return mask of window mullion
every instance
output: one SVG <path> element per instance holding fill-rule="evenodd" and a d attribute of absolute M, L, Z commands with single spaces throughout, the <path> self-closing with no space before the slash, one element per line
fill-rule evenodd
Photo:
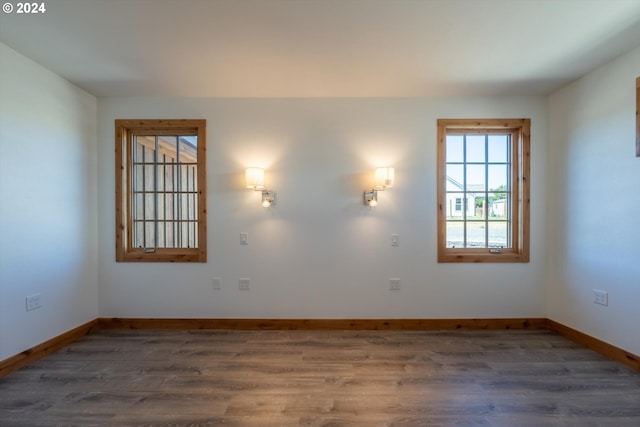
<path fill-rule="evenodd" d="M 188 221 L 190 220 L 190 216 L 189 195 L 185 193 L 186 199 L 187 197 L 186 203 L 186 207 L 185 220 Z M 190 227 L 189 222 L 186 222 L 187 235 L 186 237 L 187 247 L 190 247 Z M 186 191 L 189 191 L 190 186 L 189 185 L 189 175 L 188 166 L 186 166 L 187 168 L 185 175 L 186 177 Z M 181 195 L 181 200 L 182 198 L 182 193 Z"/>
<path fill-rule="evenodd" d="M 154 193 L 153 197 L 154 203 L 154 248 L 157 248 L 159 245 L 158 239 L 159 233 L 159 216 L 158 212 L 159 206 L 158 194 L 159 170 L 158 165 L 159 157 L 159 136 L 155 135 L 155 139 L 154 162 Z"/>
<path fill-rule="evenodd" d="M 163 220 L 163 247 L 166 248 L 167 246 L 167 204 L 166 206 L 167 200 L 167 178 L 166 167 L 167 169 L 166 160 L 166 154 L 163 154 L 163 163 L 162 167 L 163 181 L 162 179 L 163 185 L 163 212 L 162 216 Z"/>
<path fill-rule="evenodd" d="M 178 221 L 179 217 L 178 213 L 177 186 L 178 168 L 178 164 L 174 162 L 173 169 L 172 177 L 173 187 L 172 214 L 172 243 L 173 247 L 177 247 L 178 237 Z M 177 150 L 176 153 L 177 156 Z"/>
<path fill-rule="evenodd" d="M 489 178 L 489 160 L 488 139 L 489 135 L 487 133 L 485 136 L 485 173 L 484 182 L 485 186 L 484 191 L 484 200 L 485 200 L 483 212 L 485 227 L 485 248 L 489 248 L 489 233 L 488 212 L 486 212 L 488 204 Z"/>
<path fill-rule="evenodd" d="M 177 213 L 176 217 L 177 221 L 177 233 L 176 231 L 177 239 L 177 246 L 182 248 L 182 224 L 181 222 L 183 218 L 182 215 L 182 202 L 181 198 L 182 182 L 182 169 L 180 163 L 180 154 L 179 139 L 176 135 L 176 163 L 177 175 L 175 191 L 176 191 L 176 199 Z"/>
<path fill-rule="evenodd" d="M 143 234 L 142 243 L 142 247 L 147 248 L 146 218 L 147 216 L 146 199 L 146 149 L 144 146 L 142 149 L 142 193 L 142 231 L 143 229 L 142 236 Z M 137 151 L 137 145 L 136 148 Z"/>
<path fill-rule="evenodd" d="M 463 239 L 463 248 L 467 248 L 467 213 L 466 215 L 467 207 L 467 144 L 467 136 L 465 133 L 463 136 L 463 190 L 462 199 Z"/>

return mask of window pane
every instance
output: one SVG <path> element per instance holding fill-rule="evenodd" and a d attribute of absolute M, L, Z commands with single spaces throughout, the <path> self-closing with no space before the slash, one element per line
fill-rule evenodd
<path fill-rule="evenodd" d="M 189 166 L 188 170 L 190 186 L 186 189 L 193 192 L 197 191 L 197 166 Z"/>
<path fill-rule="evenodd" d="M 190 247 L 189 242 L 190 244 L 190 234 L 189 236 L 190 223 L 188 222 L 184 222 L 180 224 L 182 229 L 181 232 L 181 247 L 185 248 Z"/>
<path fill-rule="evenodd" d="M 158 222 L 157 225 L 157 242 L 156 247 L 162 248 L 166 247 L 166 243 L 165 224 L 164 222 Z"/>
<path fill-rule="evenodd" d="M 484 194 L 480 194 L 475 197 L 469 197 L 469 203 L 473 203 L 474 208 L 473 215 L 472 215 L 474 219 L 485 219 L 487 214 L 487 204 L 485 199 Z"/>
<path fill-rule="evenodd" d="M 138 221 L 134 222 L 133 246 L 133 247 L 138 248 L 143 247 L 144 245 L 144 222 L 140 221 Z"/>
<path fill-rule="evenodd" d="M 191 219 L 191 207 L 190 207 L 188 194 L 184 193 L 181 193 L 180 198 L 180 208 L 181 210 L 180 215 L 180 219 L 187 220 L 187 219 Z"/>
<path fill-rule="evenodd" d="M 446 221 L 446 247 L 451 248 L 464 248 L 464 223 L 460 221 Z"/>
<path fill-rule="evenodd" d="M 133 189 L 134 192 L 143 191 L 144 189 L 144 166 L 138 165 L 133 167 L 133 175 L 132 179 Z"/>
<path fill-rule="evenodd" d="M 466 135 L 466 162 L 485 162 L 485 135 Z"/>
<path fill-rule="evenodd" d="M 144 193 L 144 204 L 143 206 L 145 214 L 144 215 L 144 219 L 149 220 L 156 220 L 155 209 L 155 193 Z M 139 210 L 142 207 L 138 206 Z"/>
<path fill-rule="evenodd" d="M 446 165 L 447 185 L 447 191 L 460 191 L 464 190 L 463 184 L 464 184 L 464 165 Z"/>
<path fill-rule="evenodd" d="M 134 161 L 135 163 L 139 163 L 143 162 L 143 158 L 144 146 L 141 142 L 141 137 L 137 137 L 136 139 L 136 143 L 134 151 Z"/>
<path fill-rule="evenodd" d="M 194 136 L 187 137 L 183 136 L 179 138 L 179 159 L 181 163 L 197 163 L 197 138 Z"/>
<path fill-rule="evenodd" d="M 463 154 L 463 135 L 450 135 L 446 137 L 446 162 L 463 162 L 464 159 Z"/>
<path fill-rule="evenodd" d="M 153 162 L 154 159 L 153 152 L 155 149 L 155 136 L 138 136 L 135 138 L 136 144 L 135 155 L 134 162 L 138 163 L 149 162 Z"/>
<path fill-rule="evenodd" d="M 155 162 L 155 145 L 153 145 L 149 146 L 145 145 L 143 153 L 142 162 L 147 163 L 151 163 Z"/>
<path fill-rule="evenodd" d="M 486 191 L 486 186 L 485 182 L 486 180 L 485 173 L 486 169 L 485 165 L 467 165 L 467 191 L 471 192 Z"/>
<path fill-rule="evenodd" d="M 467 248 L 486 248 L 486 223 L 478 221 L 467 221 Z"/>
<path fill-rule="evenodd" d="M 166 247 L 174 247 L 175 245 L 175 223 L 173 222 L 165 222 L 164 225 L 164 231 L 165 235 Z"/>
<path fill-rule="evenodd" d="M 177 136 L 158 136 L 159 156 L 159 161 L 162 162 L 171 163 L 176 161 L 177 153 Z"/>
<path fill-rule="evenodd" d="M 192 176 L 190 172 L 191 166 L 187 165 L 181 165 L 179 167 L 180 183 L 180 187 L 179 187 L 181 191 L 189 191 L 189 188 L 192 187 Z"/>
<path fill-rule="evenodd" d="M 198 216 L 197 194 L 190 194 L 189 196 L 190 200 L 191 208 L 190 207 L 192 214 L 191 220 L 197 220 Z"/>
<path fill-rule="evenodd" d="M 171 194 L 165 194 L 164 201 L 164 219 L 169 220 L 175 219 L 174 211 L 175 207 L 174 205 L 175 201 L 175 198 L 174 194 L 170 193 Z"/>
<path fill-rule="evenodd" d="M 144 184 L 144 191 L 155 191 L 155 182 L 156 178 L 155 173 L 156 167 L 153 165 L 145 165 L 144 168 L 144 178 L 143 176 Z"/>
<path fill-rule="evenodd" d="M 488 162 L 500 162 L 504 163 L 508 162 L 508 145 L 509 135 L 488 135 Z"/>
<path fill-rule="evenodd" d="M 446 214 L 447 218 L 463 219 L 463 200 L 464 194 L 459 192 L 451 192 L 447 193 L 446 200 L 447 205 L 446 208 Z"/>
<path fill-rule="evenodd" d="M 191 222 L 191 226 L 193 231 L 192 233 L 193 239 L 192 237 L 193 242 L 191 246 L 191 247 L 195 247 L 197 246 L 198 238 L 198 232 L 197 221 L 193 221 L 195 222 Z"/>
<path fill-rule="evenodd" d="M 158 173 L 157 174 L 157 190 L 160 191 L 165 191 L 166 189 L 166 166 L 162 165 L 158 165 L 157 168 Z"/>
<path fill-rule="evenodd" d="M 135 197 L 133 209 L 133 218 L 136 220 L 140 220 L 144 219 L 144 194 L 142 193 L 138 193 L 134 195 L 136 196 Z"/>
<path fill-rule="evenodd" d="M 488 209 L 489 215 L 489 220 L 501 220 L 508 219 L 508 193 L 489 193 L 489 205 Z"/>
<path fill-rule="evenodd" d="M 146 222 L 145 225 L 145 238 L 144 247 L 148 248 L 152 248 L 156 246 L 155 241 L 156 241 L 155 236 L 155 222 Z"/>
<path fill-rule="evenodd" d="M 511 244 L 508 231 L 509 226 L 510 222 L 500 221 L 497 221 L 488 223 L 489 231 L 489 248 L 510 248 Z"/>
<path fill-rule="evenodd" d="M 158 220 L 162 220 L 166 219 L 165 215 L 166 211 L 166 194 L 160 192 L 157 196 L 157 218 Z"/>
<path fill-rule="evenodd" d="M 172 191 L 176 188 L 175 177 L 176 173 L 175 172 L 177 166 L 171 165 L 167 165 L 164 169 L 164 188 L 163 186 L 164 191 Z"/>
<path fill-rule="evenodd" d="M 507 171 L 508 169 L 507 165 L 488 165 L 488 184 L 489 190 L 494 191 L 506 191 L 508 187 L 508 178 Z"/>

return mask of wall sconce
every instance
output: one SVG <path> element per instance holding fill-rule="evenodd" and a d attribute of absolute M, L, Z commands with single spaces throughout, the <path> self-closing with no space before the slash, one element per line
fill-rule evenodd
<path fill-rule="evenodd" d="M 383 191 L 393 186 L 395 179 L 395 172 L 394 168 L 390 167 L 381 167 L 376 169 L 375 174 L 375 184 L 373 189 L 369 191 L 364 191 L 364 203 L 371 207 L 375 207 L 378 203 L 377 199 L 378 195 L 378 191 Z"/>
<path fill-rule="evenodd" d="M 262 207 L 269 207 L 275 204 L 275 192 L 271 190 L 266 190 L 264 183 L 264 169 L 257 167 L 248 167 L 245 172 L 245 182 L 246 188 L 251 189 L 255 191 L 261 191 L 262 195 Z"/>

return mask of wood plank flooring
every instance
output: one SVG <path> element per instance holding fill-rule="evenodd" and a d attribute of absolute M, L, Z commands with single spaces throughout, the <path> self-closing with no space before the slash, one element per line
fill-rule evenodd
<path fill-rule="evenodd" d="M 236 426 L 243 427 L 330 426 L 376 427 L 381 426 L 581 426 L 640 427 L 640 374 L 548 331 L 240 331 L 206 330 L 101 330 L 0 379 L 0 427 L 76 426 Z"/>

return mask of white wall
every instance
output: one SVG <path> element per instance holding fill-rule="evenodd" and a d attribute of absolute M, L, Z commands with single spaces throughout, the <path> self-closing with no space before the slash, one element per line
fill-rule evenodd
<path fill-rule="evenodd" d="M 551 95 L 549 104 L 550 124 L 550 152 L 548 261 L 549 267 L 547 296 L 549 318 L 639 355 L 640 352 L 640 158 L 635 157 L 635 80 L 640 74 L 640 47 Z M 592 302 L 593 288 L 609 292 L 609 305 L 605 307 Z"/>
<path fill-rule="evenodd" d="M 373 99 L 179 99 L 106 98 L 99 100 L 98 148 L 100 317 L 339 318 L 444 318 L 545 317 L 545 272 L 547 124 L 547 101 L 545 97 Z M 532 121 L 532 255 L 530 264 L 436 264 L 436 119 L 455 117 L 530 117 Z M 114 122 L 116 118 L 206 118 L 208 126 L 208 262 L 204 264 L 156 264 L 114 263 Z M 266 167 L 267 185 L 277 191 L 277 205 L 270 209 L 261 208 L 259 194 L 243 189 L 244 167 L 256 165 Z M 372 186 L 374 166 L 390 165 L 396 168 L 396 187 L 380 195 L 379 206 L 371 210 L 362 203 L 362 191 Z M 250 277 L 252 289 L 248 292 L 238 292 L 238 278 Z M 388 291 L 390 277 L 402 279 L 401 292 Z M 249 232 L 249 246 L 239 245 L 239 232 Z M 400 247 L 390 247 L 391 233 L 400 234 Z M 222 278 L 222 290 L 214 291 L 211 284 L 214 277 Z"/>
<path fill-rule="evenodd" d="M 95 98 L 4 45 L 0 43 L 0 361 L 97 317 L 97 231 L 96 156 L 97 102 Z M 25 296 L 40 293 L 43 307 L 29 312 L 25 311 Z"/>

